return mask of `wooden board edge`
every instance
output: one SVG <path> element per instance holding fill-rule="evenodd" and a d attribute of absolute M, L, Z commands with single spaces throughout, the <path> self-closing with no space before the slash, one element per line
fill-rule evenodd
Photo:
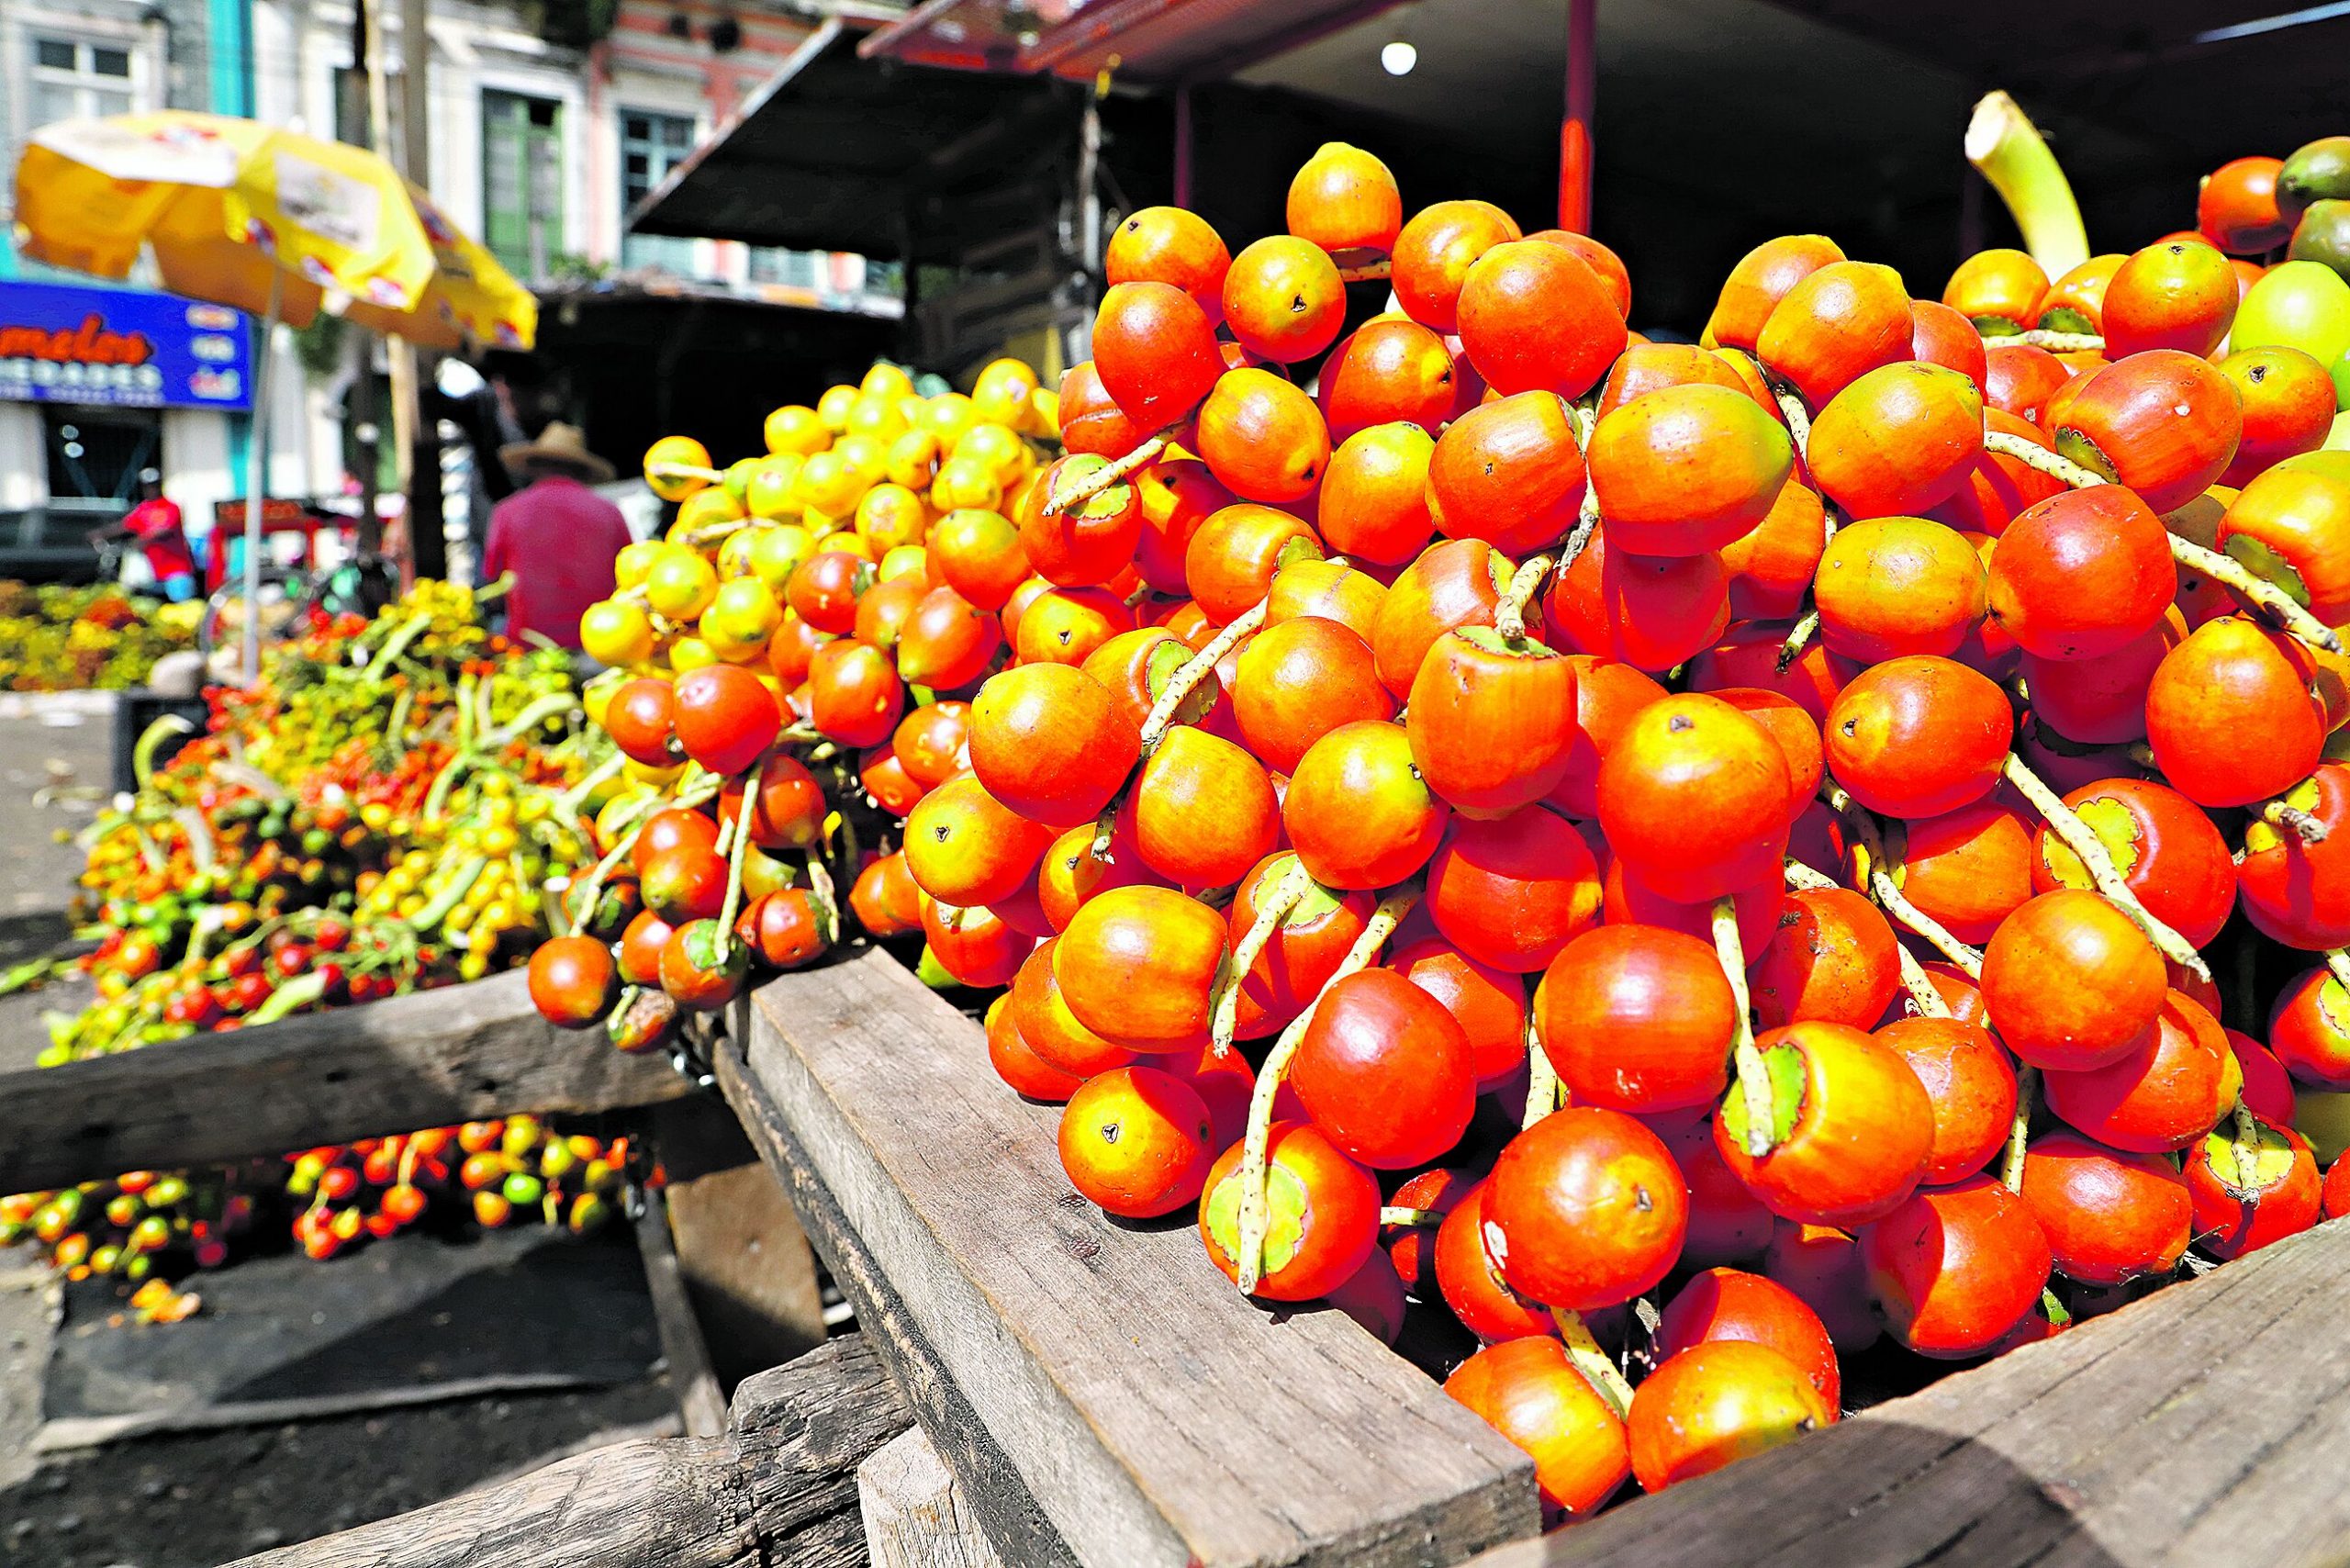
<path fill-rule="evenodd" d="M 834 1189 L 834 1201 L 853 1226 L 879 1225 L 896 1242 L 883 1249 L 894 1272 L 916 1272 L 921 1330 L 954 1382 L 976 1369 L 988 1382 L 979 1404 L 997 1417 L 1025 1413 L 1038 1422 L 1025 1440 L 1046 1452 L 1014 1456 L 1046 1467 L 1052 1484 L 1034 1499 L 1065 1533 L 1076 1556 L 1093 1562 L 1190 1562 L 1193 1547 L 1149 1494 L 1149 1476 L 1131 1471 L 1094 1436 L 1090 1416 L 1026 1341 L 1020 1324 L 1004 1320 L 979 1281 L 968 1276 L 857 1132 L 852 1108 L 838 1102 L 790 1041 L 791 976 L 784 976 L 747 1001 L 733 1020 L 740 1071 L 757 1078 L 819 1182 Z M 1438 1386 L 1414 1372 L 1411 1381 L 1462 1427 L 1461 1442 L 1493 1450 L 1491 1468 L 1448 1493 L 1430 1492 L 1410 1504 L 1319 1527 L 1270 1557 L 1239 1556 L 1231 1561 L 1386 1568 L 1460 1562 L 1501 1543 L 1535 1535 L 1540 1523 L 1531 1462 L 1514 1446 L 1446 1401 Z M 872 966 L 871 980 L 946 1013 L 978 1042 L 978 1031 L 878 950 L 847 960 Z M 1125 1499 L 1139 1499 L 1139 1508 L 1113 1508 Z M 845 964 L 828 967 L 835 985 Z"/>
<path fill-rule="evenodd" d="M 614 1378 L 558 1372 L 519 1372 L 454 1380 L 407 1388 L 386 1388 L 340 1394 L 207 1405 L 201 1407 L 136 1412 L 118 1416 L 62 1417 L 45 1420 L 30 1444 L 35 1452 L 49 1453 L 93 1448 L 129 1439 L 161 1434 L 302 1421 L 445 1402 L 506 1393 L 539 1393 L 611 1385 Z"/>
<path fill-rule="evenodd" d="M 643 1207 L 632 1223 L 666 1369 L 688 1437 L 719 1437 L 727 1428 L 727 1404 L 714 1372 L 699 1324 L 691 1305 L 671 1234 L 665 1194 L 656 1190 L 643 1193 Z"/>
<path fill-rule="evenodd" d="M 319 1014 L 301 1014 L 260 1028 L 204 1035 L 79 1062 L 0 1072 L 0 1191 L 40 1191 L 139 1169 L 179 1169 L 282 1153 L 287 1148 L 408 1132 L 417 1127 L 508 1114 L 590 1114 L 660 1103 L 697 1092 L 658 1056 L 627 1057 L 596 1032 L 559 1032 L 538 1016 L 520 972 Z M 127 1139 L 106 1108 L 141 1094 L 166 1107 L 178 1104 L 181 1087 L 299 1073 L 333 1091 L 312 1097 L 303 1126 L 274 1126 L 246 1133 L 233 1117 L 215 1117 L 201 1127 Z M 339 1041 L 412 1041 L 439 1029 L 452 1036 L 445 1059 L 401 1065 L 392 1083 L 389 1053 L 375 1063 L 386 1072 L 382 1093 L 368 1093 L 361 1053 L 334 1051 Z M 503 1039 L 528 1062 L 555 1065 L 553 1081 L 531 1089 L 475 1070 L 485 1036 Z"/>
<path fill-rule="evenodd" d="M 1037 1504 L 1010 1456 L 996 1442 L 911 1316 L 893 1284 L 876 1263 L 767 1092 L 750 1072 L 738 1040 L 728 1040 L 713 1052 L 715 1076 L 755 1145 L 780 1180 L 811 1240 L 856 1312 L 857 1323 L 956 1478 L 969 1491 L 979 1524 L 1004 1560 L 1042 1568 L 1076 1568 L 1077 1559 Z"/>

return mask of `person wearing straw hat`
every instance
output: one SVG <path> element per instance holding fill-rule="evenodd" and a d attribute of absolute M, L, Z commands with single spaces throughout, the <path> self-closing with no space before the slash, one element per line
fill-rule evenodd
<path fill-rule="evenodd" d="M 579 428 L 559 421 L 549 423 L 536 440 L 500 447 L 500 458 L 523 488 L 493 508 L 480 576 L 487 582 L 510 574 L 514 583 L 508 599 L 508 634 L 516 640 L 535 633 L 564 648 L 576 650 L 580 646 L 579 622 L 586 609 L 616 591 L 615 561 L 632 537 L 620 510 L 588 487 L 612 479 L 614 466 L 588 451 Z"/>

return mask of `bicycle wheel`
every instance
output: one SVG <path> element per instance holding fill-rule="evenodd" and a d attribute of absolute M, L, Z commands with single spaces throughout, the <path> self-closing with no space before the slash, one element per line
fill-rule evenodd
<path fill-rule="evenodd" d="M 372 619 L 384 608 L 397 600 L 400 592 L 399 570 L 396 564 L 379 554 L 357 555 L 315 577 L 305 600 L 305 609 L 315 609 L 330 616 L 350 613 Z"/>
<path fill-rule="evenodd" d="M 275 642 L 297 630 L 302 621 L 307 580 L 301 573 L 271 565 L 260 568 L 257 604 L 263 642 Z M 197 630 L 198 650 L 208 659 L 218 647 L 241 645 L 245 620 L 244 590 L 241 577 L 226 583 L 209 597 Z"/>

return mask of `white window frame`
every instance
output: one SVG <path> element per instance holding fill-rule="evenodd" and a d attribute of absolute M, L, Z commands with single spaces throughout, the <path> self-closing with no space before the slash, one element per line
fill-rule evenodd
<path fill-rule="evenodd" d="M 0 155 L 9 167 L 36 128 L 31 110 L 38 50 L 37 40 L 43 39 L 123 50 L 129 58 L 131 108 L 135 113 L 162 106 L 161 72 L 154 53 L 155 40 L 149 28 L 135 20 L 112 18 L 12 5 L 0 8 L 0 69 L 6 69 L 12 89 L 6 95 L 6 123 L 0 125 Z M 12 206 L 12 191 L 0 188 L 0 210 Z"/>
<path fill-rule="evenodd" d="M 87 90 L 117 90 L 127 95 L 131 113 L 154 107 L 152 67 L 144 29 L 134 24 L 109 24 L 98 18 L 34 12 L 25 15 L 19 29 L 18 67 L 14 78 L 23 85 L 20 134 L 28 135 L 37 128 L 30 120 L 31 88 L 47 85 L 68 85 Z M 129 74 L 120 78 L 101 76 L 84 68 L 90 51 L 100 49 L 118 50 L 127 57 Z M 40 44 L 54 42 L 71 45 L 76 51 L 76 67 L 71 73 L 39 63 Z"/>

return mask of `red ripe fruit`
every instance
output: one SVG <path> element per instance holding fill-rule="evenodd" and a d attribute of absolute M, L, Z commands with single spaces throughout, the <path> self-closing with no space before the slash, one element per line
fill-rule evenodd
<path fill-rule="evenodd" d="M 1470 361 L 1491 387 L 1505 395 L 1543 389 L 1574 399 L 1597 384 L 1627 343 L 1624 320 L 1606 286 L 1582 258 L 1563 247 L 1537 241 L 1518 241 L 1493 246 L 1468 269 L 1457 305 L 1457 330 Z"/>
<path fill-rule="evenodd" d="M 2167 530 L 2148 505 L 2122 486 L 2099 486 L 2059 493 L 2010 521 L 1991 557 L 1987 594 L 1991 614 L 2025 652 L 2048 659 L 2080 659 L 2115 652 L 2156 628 L 2178 590 Z"/>
<path fill-rule="evenodd" d="M 1572 661 L 1537 642 L 1505 639 L 1487 627 L 1471 627 L 1448 632 L 1432 645 L 1410 687 L 1404 723 L 1416 764 L 1429 788 L 1463 813 L 1490 818 L 1542 800 L 1563 778 L 1576 736 L 1575 670 Z"/>
<path fill-rule="evenodd" d="M 2027 1149 L 2021 1192 L 2050 1245 L 2056 1270 L 2087 1285 L 2116 1285 L 2142 1276 L 2169 1274 L 2188 1245 L 2193 1205 L 2186 1182 L 2169 1160 L 2154 1155 L 2120 1153 L 2067 1130 L 2034 1137 Z"/>
<path fill-rule="evenodd" d="M 2003 1149 L 2010 1135 L 2019 1095 L 2018 1076 L 2006 1053 L 1980 1022 L 1954 1017 L 1912 1016 L 1898 1019 L 1876 1030 L 1874 1038 L 1901 1055 L 1926 1091 L 1932 1106 L 1933 1136 L 1924 1185 L 1942 1185 L 1979 1172 Z"/>
<path fill-rule="evenodd" d="M 1488 1194 L 1485 1239 L 1512 1288 L 1546 1305 L 1583 1311 L 1618 1305 L 1655 1286 L 1671 1268 L 1686 1237 L 1686 1185 L 1664 1145 L 1645 1125 L 1621 1113 L 1595 1107 L 1571 1107 L 1548 1115 L 1512 1140 L 1496 1161 Z"/>
<path fill-rule="evenodd" d="M 972 768 L 990 794 L 1022 816 L 1064 829 L 1092 821 L 1122 784 L 1140 753 L 1140 728 L 1101 683 L 1072 666 L 1046 662 L 1006 670 L 990 678 L 972 700 L 968 738 Z"/>
<path fill-rule="evenodd" d="M 1321 369 L 1316 394 L 1334 442 L 1342 442 L 1361 430 L 1394 421 L 1406 421 L 1432 432 L 1448 420 L 1456 396 L 1451 356 L 1439 335 L 1413 321 L 1388 319 L 1371 320 L 1338 343 Z"/>
<path fill-rule="evenodd" d="M 1896 938 L 1883 914 L 1862 895 L 1841 888 L 1789 890 L 1770 942 L 1750 960 L 1751 991 L 1757 1024 L 1768 1029 L 1800 1021 L 1815 1020 L 1866 1029 L 1882 1018 L 1900 986 Z"/>
<path fill-rule="evenodd" d="M 1634 1473 L 1645 1489 L 1654 1493 L 1793 1440 L 1837 1420 L 1837 1411 L 1796 1362 L 1775 1349 L 1751 1342 L 1721 1340 L 1700 1343 L 1668 1359 L 1642 1383 L 1634 1398 L 1628 1425 Z"/>
<path fill-rule="evenodd" d="M 1896 1051 L 1857 1030 L 1831 1024 L 1802 1023 L 1763 1035 L 1756 1041 L 1774 1085 L 1800 1084 L 1799 1094 L 1774 1089 L 1773 1144 L 1758 1158 L 1748 1148 L 1749 1116 L 1743 1093 L 1733 1089 L 1715 1119 L 1717 1147 L 1729 1165 L 1775 1214 L 1807 1224 L 1853 1226 L 1877 1218 L 1899 1205 L 1916 1187 L 1931 1156 L 1932 1105 L 1915 1074 Z"/>
<path fill-rule="evenodd" d="M 1474 1109 L 1475 1080 L 1466 1036 L 1449 1013 L 1429 994 L 1391 970 L 1369 969 L 1343 977 L 1325 989 L 1299 1043 L 1288 1080 L 1314 1121 L 1349 1157 L 1378 1169 L 1406 1169 L 1437 1159 L 1460 1139 Z"/>
<path fill-rule="evenodd" d="M 1763 1276 L 1728 1268 L 1714 1268 L 1695 1275 L 1664 1307 L 1657 1328 L 1656 1350 L 1666 1358 L 1701 1343 L 1732 1340 L 1762 1345 L 1781 1352 L 1801 1368 L 1831 1409 L 1841 1405 L 1841 1372 L 1832 1340 L 1818 1316 L 1795 1294 Z"/>
<path fill-rule="evenodd" d="M 1391 954 L 1386 966 L 1433 995 L 1460 1024 L 1470 1047 L 1481 1091 L 1510 1081 L 1524 1068 L 1527 1002 L 1519 977 L 1476 961 L 1443 939 L 1431 936 L 1404 944 Z"/>
<path fill-rule="evenodd" d="M 1990 1350 L 2036 1305 L 2053 1271 L 2052 1252 L 2030 1205 L 1990 1176 L 1977 1175 L 1948 1187 L 1919 1191 L 1886 1217 L 1863 1228 L 1858 1238 L 1878 1302 L 1895 1338 L 1919 1354 L 1939 1358 L 1966 1358 Z"/>
<path fill-rule="evenodd" d="M 1734 999 L 1713 947 L 1689 935 L 1646 925 L 1609 924 L 1572 940 L 1550 964 L 1539 994 L 1539 1040 L 1576 1102 L 1645 1114 L 1702 1106 L 1719 1097 L 1727 1082 L 1727 1059 L 1737 1025 Z"/>
<path fill-rule="evenodd" d="M 1483 1419 L 1529 1455 L 1545 1510 L 1575 1518 L 1596 1511 L 1631 1473 L 1624 1420 L 1555 1338 L 1528 1336 L 1492 1344 L 1466 1360 L 1443 1383 L 1446 1394 Z"/>
<path fill-rule="evenodd" d="M 618 747 L 631 759 L 649 767 L 673 767 L 678 759 L 675 747 L 675 693 L 671 682 L 647 677 L 628 680 L 615 692 L 606 713 L 605 727 Z"/>
<path fill-rule="evenodd" d="M 2163 958 L 2148 939 L 2119 910 L 2094 892 L 2065 889 L 2036 896 L 2004 921 L 1986 949 L 1981 976 L 1982 995 L 1993 1027 L 2018 1056 L 2037 1066 L 2077 1072 L 2116 1062 L 2147 1043 L 2168 991 Z"/>
<path fill-rule="evenodd" d="M 2299 1132 L 2255 1124 L 2256 1147 L 2239 1148 L 2226 1127 L 2214 1132 L 2189 1148 L 2183 1171 L 2193 1201 L 2194 1228 L 2199 1248 L 2225 1261 L 2311 1228 L 2322 1212 L 2322 1190 L 2311 1145 Z"/>
<path fill-rule="evenodd" d="M 1794 812 L 1785 752 L 1762 724 L 1718 698 L 1685 693 L 1651 704 L 1633 716 L 1602 766 L 1597 794 L 1600 823 L 1615 854 L 1657 892 L 1686 903 L 1710 900 L 1777 874 Z"/>
<path fill-rule="evenodd" d="M 1583 837 L 1565 820 L 1540 807 L 1528 807 L 1494 820 L 1457 818 L 1429 867 L 1426 908 L 1440 934 L 1475 960 L 1519 974 L 1542 969 L 1571 941 L 1598 924 L 1602 892 L 1597 865 Z"/>
<path fill-rule="evenodd" d="M 1182 289 L 1159 282 L 1114 284 L 1105 292 L 1096 319 L 1093 364 L 1103 388 L 1138 429 L 1153 431 L 1183 417 L 1201 403 L 1226 368 L 1211 322 L 1197 300 Z"/>

